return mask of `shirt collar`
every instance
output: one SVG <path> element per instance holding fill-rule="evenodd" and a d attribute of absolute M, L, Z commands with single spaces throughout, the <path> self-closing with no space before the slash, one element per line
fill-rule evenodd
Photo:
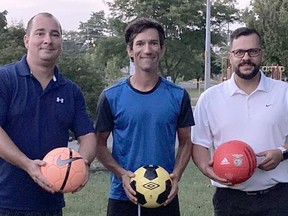
<path fill-rule="evenodd" d="M 225 81 L 227 82 L 227 88 L 230 96 L 234 95 L 235 94 L 245 94 L 237 85 L 235 81 L 235 72 L 234 72 L 229 80 Z M 260 81 L 257 87 L 254 92 L 259 91 L 269 92 L 269 88 L 267 80 L 268 79 L 260 69 Z"/>
<path fill-rule="evenodd" d="M 27 55 L 24 55 L 20 61 L 16 63 L 16 66 L 18 75 L 23 76 L 31 76 L 32 73 L 27 62 Z M 60 75 L 59 70 L 57 66 L 55 66 L 54 71 L 53 80 L 54 82 L 58 82 L 60 84 L 65 84 L 65 79 Z"/>

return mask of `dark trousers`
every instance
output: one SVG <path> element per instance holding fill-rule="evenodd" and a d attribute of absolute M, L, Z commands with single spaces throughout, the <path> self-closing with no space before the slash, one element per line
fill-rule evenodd
<path fill-rule="evenodd" d="M 21 211 L 17 210 L 5 209 L 0 208 L 0 216 L 62 216 L 62 209 L 58 210 L 44 211 Z"/>
<path fill-rule="evenodd" d="M 214 213 L 215 216 L 288 216 L 288 183 L 279 183 L 279 184 L 267 190 L 251 192 L 246 192 L 238 190 L 226 188 L 217 188 L 215 193 L 213 197 Z"/>
<path fill-rule="evenodd" d="M 107 216 L 138 216 L 138 206 L 133 203 L 129 201 L 125 201 L 119 200 L 109 199 L 108 204 L 107 212 Z M 178 197 L 175 197 L 169 205 L 165 206 L 161 206 L 157 208 L 147 208 L 141 207 L 140 212 L 141 212 L 140 216 L 180 216 L 180 211 Z"/>

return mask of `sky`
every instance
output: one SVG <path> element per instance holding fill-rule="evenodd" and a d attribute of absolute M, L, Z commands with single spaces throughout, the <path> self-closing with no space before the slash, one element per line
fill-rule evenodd
<path fill-rule="evenodd" d="M 26 25 L 30 18 L 40 12 L 47 12 L 51 13 L 58 19 L 61 24 L 63 29 L 67 31 L 72 30 L 78 30 L 80 22 L 87 22 L 93 12 L 97 12 L 103 10 L 107 13 L 109 12 L 108 9 L 103 0 L 0 0 L 0 13 L 7 9 L 8 13 L 6 17 L 9 25 L 13 23 L 17 23 L 22 22 L 26 28 Z M 250 0 L 237 0 L 238 4 L 238 8 L 244 8 L 249 5 Z"/>
<path fill-rule="evenodd" d="M 86 22 L 91 16 L 92 12 L 97 12 L 103 10 L 108 13 L 108 7 L 104 4 L 103 0 L 0 0 L 0 13 L 7 9 L 8 13 L 6 17 L 9 25 L 14 22 L 19 23 L 20 21 L 26 26 L 29 19 L 35 15 L 40 12 L 47 12 L 51 13 L 58 19 L 61 24 L 63 29 L 67 31 L 72 30 L 77 30 L 79 26 L 80 22 Z"/>

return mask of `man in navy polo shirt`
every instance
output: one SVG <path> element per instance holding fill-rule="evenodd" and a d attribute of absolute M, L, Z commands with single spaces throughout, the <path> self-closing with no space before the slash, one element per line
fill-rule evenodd
<path fill-rule="evenodd" d="M 55 192 L 41 174 L 40 169 L 45 163 L 42 159 L 46 153 L 55 148 L 68 146 L 69 129 L 73 131 L 80 144 L 79 152 L 90 162 L 94 158 L 87 158 L 85 153 L 95 146 L 95 136 L 92 122 L 87 113 L 83 95 L 79 87 L 74 83 L 61 75 L 55 64 L 62 50 L 62 29 L 57 19 L 49 13 L 39 13 L 28 22 L 24 43 L 27 49 L 27 54 L 18 62 L 0 67 L 0 215 L 20 215 L 45 216 L 62 215 L 62 209 L 65 205 L 63 195 Z"/>

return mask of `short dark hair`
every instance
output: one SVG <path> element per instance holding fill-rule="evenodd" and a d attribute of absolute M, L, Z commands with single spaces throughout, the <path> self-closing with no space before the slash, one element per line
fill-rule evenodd
<path fill-rule="evenodd" d="M 139 17 L 130 22 L 125 29 L 125 41 L 128 46 L 132 47 L 133 45 L 133 41 L 137 34 L 138 34 L 144 31 L 145 29 L 152 28 L 156 29 L 158 31 L 160 43 L 160 46 L 163 47 L 165 38 L 165 33 L 163 27 L 156 21 L 152 19 L 143 17 Z"/>
<path fill-rule="evenodd" d="M 239 37 L 242 36 L 247 36 L 252 34 L 256 34 L 258 36 L 259 40 L 259 44 L 261 47 L 262 42 L 262 39 L 259 33 L 256 29 L 252 28 L 245 27 L 241 27 L 239 28 L 238 28 L 233 32 L 232 33 L 230 36 L 230 45 L 232 45 L 233 41 Z"/>
<path fill-rule="evenodd" d="M 41 12 L 43 13 L 39 13 L 35 15 L 28 21 L 26 29 L 26 34 L 29 36 L 30 35 L 33 23 L 33 21 L 35 17 L 40 15 L 48 17 L 53 18 L 58 22 L 60 28 L 60 32 L 62 36 L 62 29 L 61 25 L 57 19 L 52 14 L 45 12 Z"/>

